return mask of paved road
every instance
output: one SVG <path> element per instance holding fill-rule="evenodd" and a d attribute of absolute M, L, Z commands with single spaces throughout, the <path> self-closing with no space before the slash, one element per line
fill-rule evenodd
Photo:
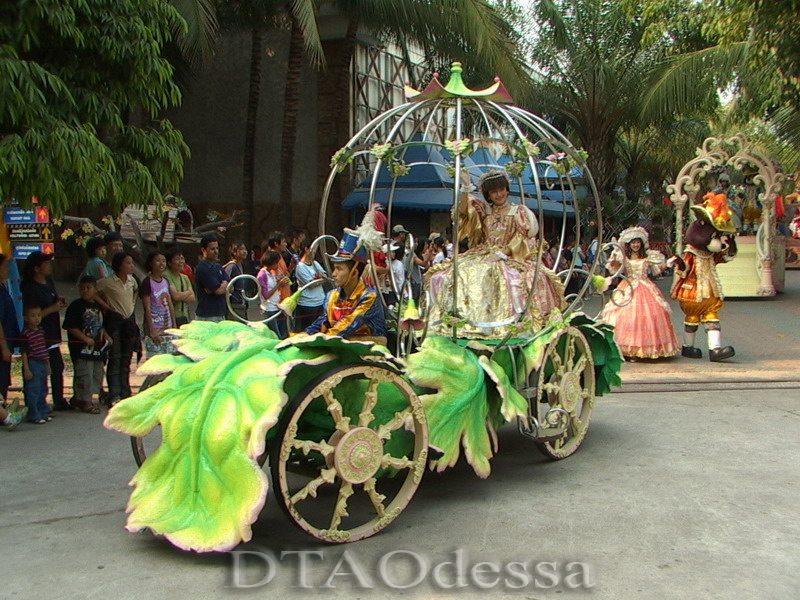
<path fill-rule="evenodd" d="M 48 426 L 24 426 L 12 434 L 0 432 L 0 599 L 111 599 L 267 597 L 381 598 L 391 595 L 425 598 L 498 598 L 691 599 L 791 600 L 800 597 L 796 566 L 800 557 L 800 521 L 797 517 L 800 441 L 800 384 L 761 384 L 757 391 L 740 391 L 736 383 L 718 391 L 653 393 L 626 392 L 598 399 L 589 439 L 578 454 L 557 464 L 543 461 L 533 447 L 510 427 L 503 430 L 491 477 L 482 481 L 463 465 L 442 474 L 427 474 L 418 495 L 396 523 L 380 535 L 350 546 L 322 547 L 291 526 L 273 502 L 269 502 L 255 528 L 254 542 L 239 548 L 278 555 L 285 550 L 323 550 L 324 560 L 312 559 L 307 590 L 292 588 L 299 574 L 295 562 L 279 562 L 273 582 L 253 589 L 233 589 L 232 555 L 197 555 L 182 552 L 147 533 L 131 534 L 124 530 L 127 483 L 135 471 L 126 438 L 101 428 L 100 416 L 62 413 Z M 686 380 L 708 380 L 723 374 L 732 379 L 797 377 L 798 273 L 791 273 L 789 294 L 772 300 L 729 302 L 724 326 L 740 357 L 736 363 L 715 364 L 682 360 L 626 365 L 626 380 L 653 386 L 660 380 L 691 371 Z M 377 566 L 382 556 L 397 550 L 414 552 L 431 565 L 452 560 L 461 548 L 467 568 L 486 560 L 502 567 L 522 561 L 530 579 L 520 590 L 524 577 L 505 574 L 494 588 L 481 589 L 467 573 L 465 589 L 443 589 L 430 573 L 417 587 L 401 591 L 384 584 Z M 331 590 L 322 588 L 347 549 L 350 560 L 340 572 L 360 568 L 370 588 L 355 588 L 355 577 L 334 576 Z M 401 568 L 409 556 L 396 555 L 389 564 L 394 582 L 410 581 L 418 571 Z M 241 574 L 241 583 L 255 584 L 265 573 L 261 562 L 251 560 Z M 589 579 L 565 578 L 584 569 L 568 562 L 586 563 Z M 445 566 L 441 580 L 447 585 L 454 566 Z M 590 588 L 571 589 L 567 583 L 592 584 Z M 558 579 L 557 588 L 534 587 Z"/>
<path fill-rule="evenodd" d="M 626 363 L 623 370 L 623 380 L 630 384 L 669 382 L 713 381 L 727 380 L 742 381 L 746 380 L 761 381 L 800 380 L 800 279 L 800 270 L 787 271 L 786 292 L 772 298 L 728 299 L 721 314 L 723 344 L 735 346 L 737 356 L 724 362 L 712 363 L 708 360 L 705 336 L 702 330 L 697 334 L 697 345 L 703 350 L 703 360 L 694 360 L 677 357 L 652 361 L 646 360 Z M 678 338 L 682 342 L 683 314 L 675 301 L 669 299 L 673 312 L 673 320 Z M 587 303 L 586 312 L 593 315 L 599 312 L 599 303 L 593 299 Z M 657 282 L 667 298 L 671 279 L 665 278 Z"/>
<path fill-rule="evenodd" d="M 756 396 L 750 393 L 617 394 L 598 401 L 590 436 L 578 454 L 557 464 L 543 461 L 530 443 L 511 428 L 503 429 L 491 477 L 481 481 L 462 465 L 443 474 L 427 474 L 418 495 L 396 523 L 377 537 L 346 547 L 325 547 L 315 544 L 289 523 L 270 501 L 255 528 L 255 542 L 245 546 L 255 551 L 323 549 L 326 557 L 308 572 L 310 585 L 323 586 L 346 548 L 372 581 L 374 589 L 349 589 L 353 578 L 335 577 L 336 589 L 297 590 L 289 587 L 298 575 L 293 563 L 280 563 L 275 580 L 263 588 L 231 589 L 232 556 L 186 554 L 147 533 L 132 534 L 123 530 L 128 478 L 135 472 L 126 439 L 102 429 L 98 417 L 80 414 L 59 415 L 57 423 L 2 436 L 0 546 L 3 550 L 1 598 L 102 599 L 270 597 L 382 598 L 394 591 L 382 585 L 375 566 L 382 555 L 395 550 L 414 551 L 432 563 L 453 560 L 452 551 L 465 549 L 467 566 L 483 561 L 526 562 L 532 576 L 535 562 L 557 562 L 562 575 L 567 560 L 585 562 L 593 569 L 592 589 L 510 589 L 501 585 L 488 592 L 471 585 L 458 593 L 440 588 L 430 579 L 401 594 L 408 597 L 529 598 L 590 597 L 596 599 L 792 599 L 800 596 L 796 565 L 800 556 L 800 523 L 797 518 L 800 446 L 798 392 L 765 391 Z M 260 563 L 252 562 L 240 581 L 253 584 L 265 574 Z"/>

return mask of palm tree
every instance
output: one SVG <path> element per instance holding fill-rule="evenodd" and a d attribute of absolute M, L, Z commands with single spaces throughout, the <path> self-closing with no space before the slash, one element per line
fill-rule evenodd
<path fill-rule="evenodd" d="M 723 88 L 734 95 L 725 117 L 725 127 L 752 129 L 753 120 L 763 122 L 760 136 L 787 170 L 800 170 L 800 48 L 796 34 L 797 5 L 793 2 L 752 0 L 709 0 L 703 3 L 692 3 L 695 9 L 701 11 L 700 20 L 713 35 L 709 46 L 682 53 L 666 62 L 655 74 L 647 97 L 642 104 L 643 114 L 651 117 L 690 111 L 703 102 L 702 93 Z M 655 16 L 648 25 L 654 35 L 661 35 L 676 19 L 674 14 L 659 14 L 665 5 L 654 2 Z"/>
<path fill-rule="evenodd" d="M 620 133 L 625 130 L 643 132 L 658 119 L 669 121 L 674 115 L 648 114 L 640 108 L 643 102 L 653 95 L 649 88 L 651 73 L 680 48 L 680 40 L 664 36 L 647 41 L 641 19 L 633 18 L 622 3 L 599 0 L 541 0 L 535 9 L 539 22 L 538 39 L 533 48 L 533 57 L 536 71 L 533 99 L 529 105 L 534 111 L 549 115 L 558 123 L 572 131 L 589 154 L 588 163 L 602 197 L 610 198 L 617 183 L 618 171 L 617 151 Z M 715 101 L 713 88 L 698 86 L 694 108 L 703 103 L 712 107 Z"/>

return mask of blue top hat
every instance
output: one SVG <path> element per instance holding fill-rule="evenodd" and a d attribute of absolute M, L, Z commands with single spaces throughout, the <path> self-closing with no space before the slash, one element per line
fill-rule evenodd
<path fill-rule="evenodd" d="M 334 262 L 344 262 L 348 261 L 367 262 L 368 258 L 368 254 L 366 248 L 359 244 L 360 240 L 359 237 L 349 230 L 345 230 L 337 251 L 334 255 L 328 254 L 329 259 Z"/>

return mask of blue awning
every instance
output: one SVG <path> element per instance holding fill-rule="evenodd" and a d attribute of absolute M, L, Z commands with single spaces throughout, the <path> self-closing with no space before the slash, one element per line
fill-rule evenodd
<path fill-rule="evenodd" d="M 396 188 L 394 194 L 392 207 L 430 212 L 444 212 L 449 211 L 453 204 L 453 192 L 451 188 Z M 564 192 L 559 191 L 543 192 L 542 209 L 545 215 L 559 217 L 565 213 L 569 216 L 574 216 L 575 212 L 573 207 L 568 204 L 562 204 L 558 199 L 563 196 Z M 356 189 L 351 192 L 344 201 L 342 206 L 345 210 L 366 209 L 369 201 L 369 189 Z M 374 198 L 376 202 L 386 205 L 389 199 L 390 189 L 376 189 Z M 538 203 L 536 199 L 527 198 L 527 206 L 538 213 Z M 519 202 L 519 197 L 510 197 L 511 202 Z"/>

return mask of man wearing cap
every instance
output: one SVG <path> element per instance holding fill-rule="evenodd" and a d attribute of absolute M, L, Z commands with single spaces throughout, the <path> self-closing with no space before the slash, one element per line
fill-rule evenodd
<path fill-rule="evenodd" d="M 382 307 L 375 288 L 367 287 L 361 279 L 367 260 L 367 250 L 360 244 L 357 236 L 346 230 L 336 254 L 328 256 L 333 263 L 333 279 L 336 287 L 326 295 L 323 305 L 323 314 L 304 332 L 310 334 L 323 333 L 357 341 L 369 341 L 386 345 L 386 326 Z"/>
<path fill-rule="evenodd" d="M 406 243 L 407 237 L 410 232 L 402 225 L 398 223 L 398 225 L 393 226 L 391 240 L 404 247 Z"/>
<path fill-rule="evenodd" d="M 71 406 L 67 402 L 63 394 L 64 389 L 63 380 L 64 363 L 61 353 L 60 345 L 62 340 L 61 325 L 59 312 L 65 305 L 65 299 L 59 296 L 52 278 L 52 260 L 55 255 L 34 251 L 26 259 L 23 272 L 21 288 L 24 306 L 30 305 L 40 307 L 42 312 L 41 326 L 44 331 L 45 338 L 48 348 L 51 373 L 51 385 L 54 410 L 70 410 Z"/>

